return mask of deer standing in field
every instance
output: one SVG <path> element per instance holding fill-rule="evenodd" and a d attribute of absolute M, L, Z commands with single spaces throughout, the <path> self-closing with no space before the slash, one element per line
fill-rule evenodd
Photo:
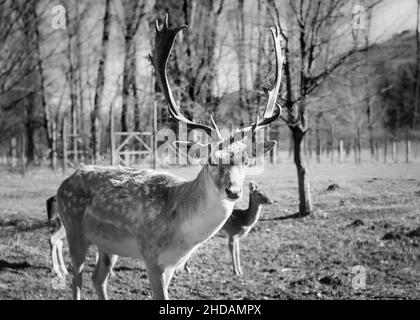
<path fill-rule="evenodd" d="M 175 269 L 184 264 L 196 249 L 220 230 L 232 212 L 235 202 L 241 197 L 247 160 L 257 156 L 256 131 L 275 121 L 280 116 L 281 110 L 276 100 L 281 80 L 281 71 L 283 60 L 280 49 L 279 28 L 270 28 L 275 45 L 277 68 L 275 82 L 272 88 L 266 91 L 269 99 L 262 118 L 242 129 L 237 129 L 235 137 L 223 139 L 213 120 L 213 127 L 191 121 L 183 116 L 173 97 L 166 74 L 167 61 L 173 46 L 177 33 L 188 26 L 183 26 L 172 29 L 168 28 L 168 16 L 166 16 L 162 29 L 156 24 L 155 48 L 150 56 L 157 75 L 157 79 L 168 105 L 170 114 L 176 121 L 185 123 L 189 128 L 203 130 L 212 137 L 209 144 L 201 144 L 190 141 L 176 141 L 175 145 L 180 151 L 207 161 L 194 180 L 188 181 L 180 177 L 165 173 L 154 172 L 145 174 L 121 168 L 93 166 L 82 166 L 63 182 L 59 188 L 57 195 L 59 213 L 66 232 L 74 272 L 73 277 L 73 298 L 81 299 L 82 275 L 86 252 L 91 244 L 97 245 L 99 258 L 92 276 L 93 284 L 100 299 L 107 299 L 107 283 L 110 271 L 119 256 L 135 257 L 144 260 L 152 290 L 154 299 L 168 299 L 168 288 Z M 273 142 L 264 141 L 264 153 L 272 149 Z"/>
<path fill-rule="evenodd" d="M 222 231 L 226 232 L 228 236 L 228 245 L 232 260 L 233 270 L 236 275 L 242 275 L 243 273 L 240 262 L 240 253 L 239 240 L 244 237 L 250 232 L 257 222 L 262 212 L 262 205 L 269 205 L 273 203 L 271 199 L 267 196 L 265 192 L 258 187 L 255 183 L 251 182 L 249 184 L 250 193 L 249 196 L 249 205 L 247 209 L 234 209 L 231 215 L 222 228 Z M 184 270 L 189 273 L 190 271 L 187 263 L 185 263 Z"/>

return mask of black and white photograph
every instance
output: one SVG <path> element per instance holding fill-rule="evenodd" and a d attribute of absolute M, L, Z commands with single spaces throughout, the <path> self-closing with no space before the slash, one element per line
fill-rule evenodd
<path fill-rule="evenodd" d="M 198 309 L 163 303 L 154 312 L 160 315 L 264 315 L 263 300 L 420 300 L 420 0 L 0 0 L 0 300 L 214 300 Z"/>

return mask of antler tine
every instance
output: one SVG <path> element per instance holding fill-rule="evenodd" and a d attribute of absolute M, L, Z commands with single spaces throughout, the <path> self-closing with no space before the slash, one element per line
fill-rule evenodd
<path fill-rule="evenodd" d="M 182 29 L 188 28 L 187 24 L 174 28 L 168 28 L 168 14 L 166 14 L 164 20 L 163 27 L 159 28 L 158 22 L 156 19 L 156 26 L 155 45 L 152 52 L 149 56 L 154 67 L 159 85 L 168 104 L 168 109 L 170 114 L 176 121 L 186 123 L 191 128 L 203 129 L 207 134 L 211 136 L 211 134 L 214 129 L 208 126 L 196 123 L 187 119 L 180 111 L 180 108 L 175 101 L 174 97 L 167 78 L 166 70 L 168 59 L 173 47 L 176 36 Z"/>
<path fill-rule="evenodd" d="M 168 22 L 169 17 L 168 13 L 165 14 L 164 23 L 164 28 L 168 29 L 169 28 L 168 25 L 169 25 Z"/>
<path fill-rule="evenodd" d="M 215 122 L 212 114 L 210 114 L 211 121 L 214 127 L 217 134 L 219 140 L 223 140 L 223 138 L 220 132 L 220 131 L 217 126 Z"/>
<path fill-rule="evenodd" d="M 283 64 L 285 59 L 281 50 L 280 39 L 281 35 L 279 26 L 275 26 L 270 28 L 270 30 L 273 39 L 276 57 L 276 71 L 274 84 L 272 85 L 270 89 L 266 88 L 262 88 L 264 92 L 267 97 L 267 103 L 263 115 L 262 120 L 258 123 L 253 123 L 247 127 L 241 130 L 242 131 L 248 130 L 250 127 L 253 131 L 263 127 L 271 123 L 277 119 L 281 114 L 281 106 L 276 102 L 278 93 L 280 88 L 282 77 L 282 70 Z"/>
<path fill-rule="evenodd" d="M 270 28 L 272 35 L 275 50 L 276 58 L 276 70 L 275 81 L 271 89 L 266 89 L 265 93 L 266 93 L 268 99 L 266 107 L 264 111 L 263 118 L 270 117 L 273 115 L 276 104 L 277 96 L 280 88 L 282 77 L 282 70 L 284 59 L 281 49 L 280 42 L 280 29 L 278 25 L 274 27 Z"/>

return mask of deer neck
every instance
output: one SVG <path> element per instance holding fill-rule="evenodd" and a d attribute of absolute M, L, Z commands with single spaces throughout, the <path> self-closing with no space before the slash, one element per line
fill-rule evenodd
<path fill-rule="evenodd" d="M 247 215 L 247 225 L 249 226 L 255 223 L 258 219 L 261 213 L 262 209 L 262 205 L 253 199 L 252 194 L 250 194 L 249 197 L 249 203 Z"/>
<path fill-rule="evenodd" d="M 212 179 L 208 170 L 208 166 L 206 164 L 194 180 L 185 183 L 182 187 L 183 199 L 180 199 L 180 210 L 186 210 L 186 216 L 181 227 L 181 231 L 186 241 L 190 243 L 200 243 L 208 239 L 220 230 L 230 215 L 234 206 L 234 202 L 228 200 L 219 192 L 215 183 Z"/>

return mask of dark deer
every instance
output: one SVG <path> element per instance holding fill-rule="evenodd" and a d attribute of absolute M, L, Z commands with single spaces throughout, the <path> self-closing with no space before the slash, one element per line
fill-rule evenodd
<path fill-rule="evenodd" d="M 271 199 L 267 196 L 265 192 L 258 187 L 256 183 L 250 182 L 249 185 L 250 192 L 249 197 L 249 205 L 247 209 L 234 209 L 230 217 L 222 228 L 222 231 L 226 232 L 228 236 L 228 246 L 232 258 L 233 270 L 236 275 L 242 275 L 243 273 L 240 262 L 240 255 L 239 240 L 244 237 L 250 232 L 257 222 L 262 212 L 262 205 L 269 205 L 273 203 Z M 186 262 L 184 266 L 185 271 L 190 272 L 190 268 Z"/>

